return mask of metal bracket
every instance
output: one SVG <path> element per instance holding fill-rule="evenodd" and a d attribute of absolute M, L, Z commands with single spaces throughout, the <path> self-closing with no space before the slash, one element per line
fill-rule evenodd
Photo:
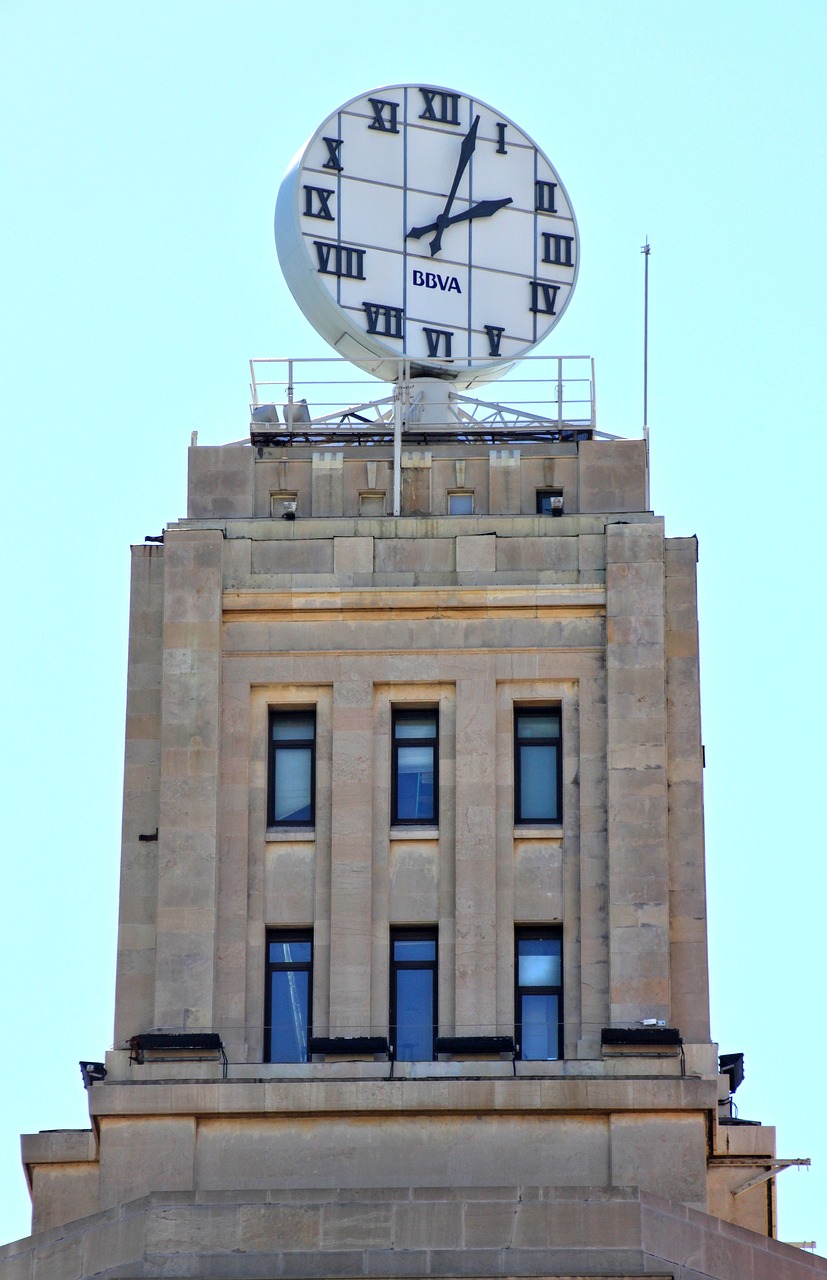
<path fill-rule="evenodd" d="M 811 1163 L 811 1158 L 776 1160 L 770 1161 L 771 1167 L 736 1189 L 732 1192 L 733 1196 L 739 1195 L 757 1185 L 768 1180 L 784 1169 L 792 1166 L 809 1167 Z"/>

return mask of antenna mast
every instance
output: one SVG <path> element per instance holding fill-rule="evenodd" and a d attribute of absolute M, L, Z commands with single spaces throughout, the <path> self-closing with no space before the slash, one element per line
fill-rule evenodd
<path fill-rule="evenodd" d="M 644 438 L 648 433 L 648 300 L 649 278 L 649 258 L 651 249 L 647 235 L 645 243 L 640 249 L 645 258 L 644 301 L 644 366 L 643 389 L 643 428 Z"/>

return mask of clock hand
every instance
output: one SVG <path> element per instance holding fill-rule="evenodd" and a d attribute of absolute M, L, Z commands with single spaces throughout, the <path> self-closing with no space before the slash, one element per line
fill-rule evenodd
<path fill-rule="evenodd" d="M 468 133 L 463 139 L 456 171 L 443 211 L 436 219 L 435 228 L 436 233 L 430 245 L 431 256 L 435 256 L 441 247 L 442 236 L 448 217 L 461 180 L 476 145 L 477 132 L 481 117 L 477 114 Z"/>
<path fill-rule="evenodd" d="M 461 212 L 442 219 L 442 228 L 478 217 L 488 217 L 514 201 L 512 197 L 496 200 L 483 200 Z M 408 234 L 407 238 L 419 238 L 432 231 L 437 230 L 440 224 L 436 221 L 423 226 L 412 228 Z"/>

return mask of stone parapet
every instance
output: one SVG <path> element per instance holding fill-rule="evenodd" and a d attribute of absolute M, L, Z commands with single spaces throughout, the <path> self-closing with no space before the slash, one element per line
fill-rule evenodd
<path fill-rule="evenodd" d="M 827 1275 L 827 1261 L 656 1196 L 627 1187 L 561 1188 L 550 1186 L 504 1186 L 473 1189 L 417 1188 L 174 1193 L 157 1193 L 0 1248 L 0 1280 L 175 1280 L 196 1276 L 200 1279 L 357 1276 L 378 1280 L 393 1277 L 494 1277 L 527 1276 L 689 1280 L 810 1280 Z"/>

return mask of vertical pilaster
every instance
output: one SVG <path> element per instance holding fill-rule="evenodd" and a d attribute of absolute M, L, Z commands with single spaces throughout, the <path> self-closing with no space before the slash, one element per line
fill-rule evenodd
<path fill-rule="evenodd" d="M 687 1041 L 703 1042 L 709 1039 L 709 1008 L 703 814 L 702 760 L 699 683 L 699 660 L 696 573 L 697 547 L 695 538 L 671 539 L 666 543 L 666 660 L 668 727 L 670 913 L 672 1017 Z"/>
<path fill-rule="evenodd" d="M 210 530 L 180 530 L 167 534 L 165 549 L 160 808 L 155 1009 L 154 1025 L 166 1028 L 210 1028 L 213 1020 L 216 915 L 218 763 L 219 756 L 222 533 Z"/>
<path fill-rule="evenodd" d="M 669 882 L 666 780 L 666 705 L 665 680 L 663 531 L 661 523 L 607 526 L 607 720 L 610 1014 L 612 1025 L 630 1024 L 644 1017 L 669 1018 Z"/>
<path fill-rule="evenodd" d="M 467 654 L 467 671 L 457 683 L 456 724 L 455 940 L 456 944 L 456 1030 L 458 1035 L 491 1034 L 496 1030 L 496 687 L 493 668 L 485 657 Z"/>
<path fill-rule="evenodd" d="M 345 662 L 333 690 L 332 733 L 332 812 L 335 816 L 331 836 L 330 956 L 330 1014 L 332 1035 L 367 1034 L 371 1024 L 370 991 L 372 904 L 373 704 L 373 685 L 356 666 L 350 671 Z"/>
<path fill-rule="evenodd" d="M 161 684 L 164 566 L 163 548 L 152 544 L 133 547 L 130 610 L 123 821 L 115 1013 L 115 1045 L 152 1026 L 154 1011 L 155 940 L 160 786 L 161 717 Z"/>

